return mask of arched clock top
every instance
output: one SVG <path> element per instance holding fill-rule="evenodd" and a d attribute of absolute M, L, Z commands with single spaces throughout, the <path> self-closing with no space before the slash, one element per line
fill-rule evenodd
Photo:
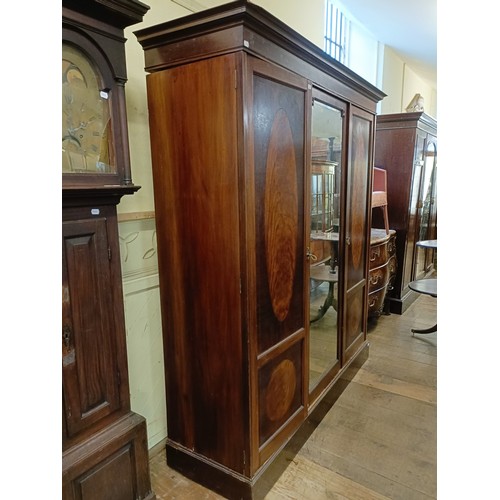
<path fill-rule="evenodd" d="M 149 7 L 136 0 L 91 0 L 85 1 L 63 0 L 62 13 L 63 82 L 62 93 L 62 165 L 63 187 L 67 189 L 132 186 L 127 119 L 125 99 L 125 84 L 127 80 L 124 28 L 141 21 Z"/>

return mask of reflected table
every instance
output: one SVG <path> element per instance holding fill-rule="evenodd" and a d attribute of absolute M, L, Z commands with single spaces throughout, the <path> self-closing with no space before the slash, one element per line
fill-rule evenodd
<path fill-rule="evenodd" d="M 310 272 L 310 278 L 316 281 L 329 283 L 328 293 L 323 304 L 319 309 L 317 316 L 309 321 L 311 323 L 317 321 L 325 315 L 329 307 L 333 307 L 337 311 L 337 302 L 334 296 L 334 285 L 338 280 L 338 274 L 331 271 L 330 266 L 321 265 L 311 267 Z"/>
<path fill-rule="evenodd" d="M 419 279 L 421 280 L 416 280 L 409 283 L 409 288 L 419 293 L 425 294 L 437 298 L 437 279 Z M 437 331 L 437 322 L 435 325 L 429 328 L 425 329 L 411 329 L 412 333 L 425 334 L 432 333 Z"/>
<path fill-rule="evenodd" d="M 310 239 L 313 240 L 326 241 L 331 243 L 331 257 L 330 261 L 331 271 L 333 273 L 338 265 L 338 252 L 339 232 L 324 232 L 318 231 L 310 233 Z"/>
<path fill-rule="evenodd" d="M 325 315 L 329 307 L 333 307 L 337 311 L 337 303 L 334 297 L 334 285 L 338 280 L 337 268 L 338 264 L 338 250 L 339 232 L 322 232 L 318 231 L 310 234 L 310 239 L 313 240 L 327 241 L 331 243 L 331 252 L 330 265 L 311 266 L 310 271 L 310 278 L 319 282 L 328 282 L 329 286 L 328 293 L 323 304 L 319 309 L 318 314 L 315 318 L 311 319 L 310 323 L 317 321 Z"/>

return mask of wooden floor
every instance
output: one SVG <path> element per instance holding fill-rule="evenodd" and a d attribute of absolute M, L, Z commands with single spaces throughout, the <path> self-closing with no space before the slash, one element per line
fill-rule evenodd
<path fill-rule="evenodd" d="M 370 356 L 342 392 L 329 395 L 318 407 L 266 472 L 259 487 L 263 498 L 270 500 L 289 499 L 311 500 L 334 499 L 392 499 L 411 500 L 436 498 L 437 466 L 436 437 L 437 333 L 411 336 L 411 328 L 426 328 L 436 322 L 436 299 L 423 295 L 402 315 L 381 316 L 369 329 Z M 166 465 L 162 446 L 150 463 L 153 490 L 158 499 L 178 499 L 183 500 L 218 499 L 222 497 L 186 479 Z"/>

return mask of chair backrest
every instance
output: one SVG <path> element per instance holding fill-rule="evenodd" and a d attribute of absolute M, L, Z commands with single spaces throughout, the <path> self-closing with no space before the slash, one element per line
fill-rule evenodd
<path fill-rule="evenodd" d="M 386 170 L 378 167 L 373 167 L 373 187 L 372 191 L 378 191 L 387 192 L 387 174 Z"/>

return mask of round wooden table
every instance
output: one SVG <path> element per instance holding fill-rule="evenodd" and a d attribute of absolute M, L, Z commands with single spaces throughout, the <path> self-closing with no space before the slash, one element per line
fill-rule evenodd
<path fill-rule="evenodd" d="M 419 279 L 421 280 L 416 280 L 409 283 L 409 288 L 419 293 L 429 295 L 436 298 L 437 296 L 437 279 Z M 435 325 L 429 328 L 425 329 L 411 329 L 412 333 L 425 334 L 432 333 L 437 331 L 437 322 Z"/>

